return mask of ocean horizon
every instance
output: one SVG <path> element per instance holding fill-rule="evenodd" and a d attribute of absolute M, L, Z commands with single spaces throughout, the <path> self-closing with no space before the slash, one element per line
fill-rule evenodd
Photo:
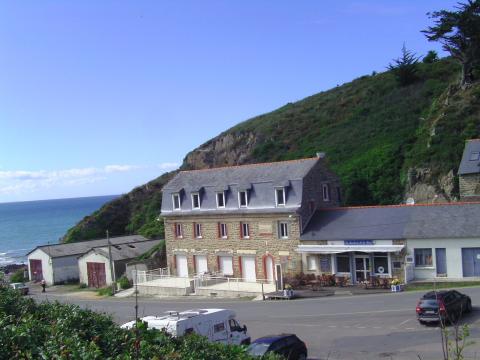
<path fill-rule="evenodd" d="M 0 266 L 16 263 L 26 263 L 26 254 L 37 246 L 58 243 L 68 230 L 86 216 L 92 213 L 106 203 L 118 197 L 119 195 L 99 196 L 43 200 L 0 203 Z"/>

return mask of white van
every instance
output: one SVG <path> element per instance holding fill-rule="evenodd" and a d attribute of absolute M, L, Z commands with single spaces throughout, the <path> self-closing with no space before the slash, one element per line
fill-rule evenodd
<path fill-rule="evenodd" d="M 195 333 L 207 337 L 210 341 L 228 344 L 245 345 L 249 345 L 251 340 L 247 332 L 247 328 L 244 324 L 243 328 L 235 319 L 236 315 L 234 311 L 223 309 L 195 309 L 181 312 L 173 311 L 168 311 L 166 316 L 157 317 L 155 316 L 147 316 L 140 319 L 144 322 L 147 323 L 148 327 L 166 331 L 173 336 L 181 336 Z M 129 329 L 135 327 L 135 321 L 131 321 L 120 326 L 125 329 Z"/>

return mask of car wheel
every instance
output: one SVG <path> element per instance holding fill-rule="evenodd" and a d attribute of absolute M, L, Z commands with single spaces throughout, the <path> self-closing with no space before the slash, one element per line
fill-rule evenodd
<path fill-rule="evenodd" d="M 299 360 L 307 360 L 307 355 L 304 353 L 300 353 L 297 358 Z"/>
<path fill-rule="evenodd" d="M 467 305 L 465 311 L 467 313 L 473 312 L 472 311 L 472 307 L 471 300 L 469 300 L 467 301 Z"/>

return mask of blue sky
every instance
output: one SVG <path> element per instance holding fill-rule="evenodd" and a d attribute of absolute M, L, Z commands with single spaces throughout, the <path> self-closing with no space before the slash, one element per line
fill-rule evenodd
<path fill-rule="evenodd" d="M 155 1 L 25 1 L 5 0 L 0 3 L 0 202 L 123 193 L 179 165 L 187 152 L 239 122 L 374 71 L 384 71 L 391 59 L 398 56 L 403 42 L 420 56 L 432 48 L 441 52 L 438 44 L 428 42 L 420 32 L 430 23 L 426 12 L 455 6 L 455 1 L 426 0 L 422 1 L 272 1 Z"/>

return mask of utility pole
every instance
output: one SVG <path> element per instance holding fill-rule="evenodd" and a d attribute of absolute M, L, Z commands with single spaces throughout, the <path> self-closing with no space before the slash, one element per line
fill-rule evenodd
<path fill-rule="evenodd" d="M 138 279 L 137 275 L 138 275 L 137 269 L 137 265 L 135 263 L 135 339 L 136 337 L 135 344 L 135 359 L 138 360 L 139 356 L 139 346 L 140 342 L 139 339 L 138 324 L 139 320 L 138 315 L 138 289 L 137 285 L 138 283 Z"/>
<path fill-rule="evenodd" d="M 114 295 L 116 292 L 116 281 L 113 264 L 111 248 L 111 244 L 109 236 L 109 232 L 110 231 L 106 230 L 106 233 L 108 245 L 109 259 L 110 267 L 112 282 L 112 291 Z"/>

